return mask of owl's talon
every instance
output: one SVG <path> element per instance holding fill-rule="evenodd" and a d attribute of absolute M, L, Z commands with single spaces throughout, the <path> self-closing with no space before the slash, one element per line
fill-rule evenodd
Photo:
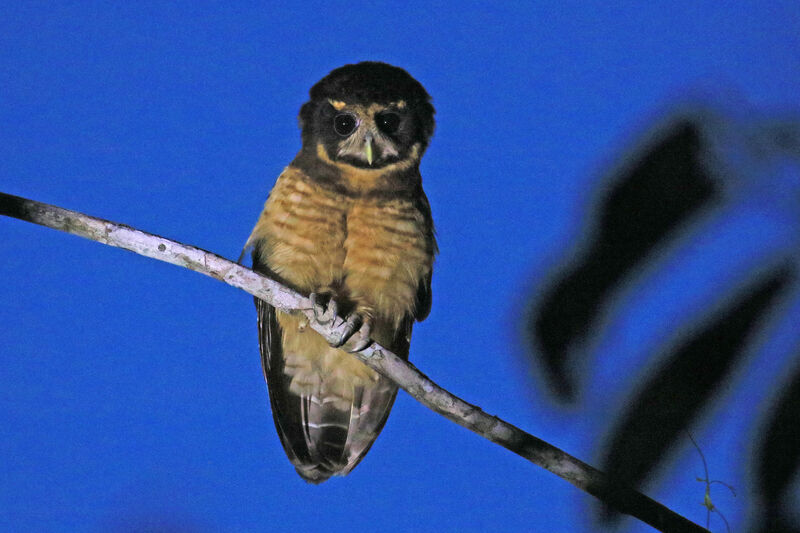
<path fill-rule="evenodd" d="M 311 293 L 309 297 L 311 302 L 315 320 L 322 324 L 327 324 L 334 320 L 337 316 L 338 310 L 338 305 L 335 300 L 329 297 L 327 304 L 323 304 L 317 301 L 325 296 L 318 293 Z"/>
<path fill-rule="evenodd" d="M 358 352 L 366 348 L 373 342 L 371 338 L 370 339 L 372 326 L 370 320 L 364 320 L 363 323 L 357 332 L 351 336 L 350 341 L 341 348 L 349 352 Z"/>
<path fill-rule="evenodd" d="M 342 333 L 338 342 L 333 346 L 351 352 L 355 352 L 360 351 L 368 346 L 372 342 L 370 338 L 371 330 L 371 320 L 357 313 L 353 312 L 348 315 L 342 325 Z"/>
<path fill-rule="evenodd" d="M 335 342 L 331 342 L 331 346 L 338 348 L 343 346 L 354 334 L 362 324 L 362 317 L 356 313 L 350 313 L 343 321 L 337 324 L 335 322 L 334 324 L 340 333 L 338 340 Z"/>

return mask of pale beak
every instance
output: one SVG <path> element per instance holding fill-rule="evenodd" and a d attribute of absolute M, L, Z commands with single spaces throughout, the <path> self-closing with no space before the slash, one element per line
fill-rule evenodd
<path fill-rule="evenodd" d="M 372 139 L 372 135 L 368 133 L 365 138 L 364 153 L 368 163 L 371 167 L 373 160 L 373 152 Z"/>

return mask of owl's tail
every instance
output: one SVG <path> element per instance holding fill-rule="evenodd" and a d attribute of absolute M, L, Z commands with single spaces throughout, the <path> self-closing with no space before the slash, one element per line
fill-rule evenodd
<path fill-rule="evenodd" d="M 283 352 L 282 332 L 273 308 L 257 300 L 262 361 L 275 424 L 284 449 L 300 476 L 310 483 L 321 483 L 333 475 L 346 475 L 359 463 L 372 445 L 385 424 L 397 393 L 396 385 L 355 360 L 352 355 L 330 349 L 325 356 L 313 357 Z"/>
<path fill-rule="evenodd" d="M 372 445 L 386 422 L 397 392 L 397 387 L 385 378 L 380 377 L 377 382 L 354 387 L 352 399 L 344 399 L 335 392 L 325 389 L 324 382 L 317 391 L 299 396 L 289 393 L 289 401 L 300 406 L 297 411 L 280 416 L 274 411 L 276 425 L 286 452 L 301 477 L 312 483 L 321 483 L 333 475 L 346 475 L 360 462 Z M 302 433 L 302 438 L 295 438 L 298 433 Z"/>

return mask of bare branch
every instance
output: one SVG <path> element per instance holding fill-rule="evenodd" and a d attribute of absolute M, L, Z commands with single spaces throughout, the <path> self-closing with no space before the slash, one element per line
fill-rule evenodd
<path fill-rule="evenodd" d="M 661 531 L 676 532 L 708 532 L 703 528 L 632 488 L 610 478 L 600 471 L 548 443 L 543 441 L 459 398 L 440 387 L 416 368 L 375 342 L 354 355 L 372 368 L 393 381 L 424 405 L 460 425 L 498 444 L 562 478 L 599 499 L 605 504 L 622 513 L 631 515 Z M 60 230 L 199 272 L 241 289 L 284 311 L 302 312 L 307 317 L 312 328 L 329 341 L 336 341 L 342 336 L 341 325 L 337 328 L 323 325 L 315 321 L 311 303 L 306 296 L 267 277 L 212 253 L 127 226 L 46 204 L 6 194 L 0 192 L 0 214 Z"/>

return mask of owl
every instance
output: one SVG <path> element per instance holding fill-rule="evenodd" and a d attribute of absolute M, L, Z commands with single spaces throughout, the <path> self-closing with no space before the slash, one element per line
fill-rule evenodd
<path fill-rule="evenodd" d="M 397 386 L 346 352 L 365 348 L 364 337 L 376 341 L 407 360 L 413 324 L 426 318 L 431 308 L 431 270 L 437 249 L 430 207 L 423 191 L 419 165 L 434 130 L 434 109 L 426 89 L 403 69 L 379 62 L 364 62 L 337 67 L 310 89 L 310 99 L 299 110 L 302 148 L 277 179 L 248 241 L 254 268 L 310 296 L 317 320 L 325 322 L 344 316 L 347 325 L 342 344 L 334 347 L 309 327 L 304 315 L 282 312 L 256 299 L 260 350 L 275 426 L 287 455 L 303 480 L 319 484 L 334 475 L 347 475 L 367 453 L 386 422 L 397 393 Z"/>

